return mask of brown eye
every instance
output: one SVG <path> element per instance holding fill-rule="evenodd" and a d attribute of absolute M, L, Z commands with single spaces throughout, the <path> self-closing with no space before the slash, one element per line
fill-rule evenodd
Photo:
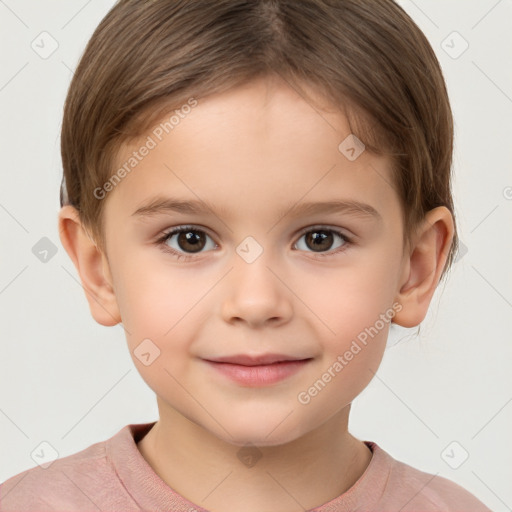
<path fill-rule="evenodd" d="M 201 252 L 206 247 L 209 236 L 204 231 L 190 227 L 180 227 L 182 228 L 175 229 L 163 236 L 160 242 L 166 246 L 171 252 L 176 253 L 193 254 Z M 216 246 L 212 241 L 212 248 Z"/>
<path fill-rule="evenodd" d="M 311 252 L 321 253 L 335 249 L 341 248 L 342 251 L 351 241 L 343 234 L 335 230 L 324 228 L 309 229 L 309 230 L 303 232 L 299 240 L 303 238 L 305 242 L 302 247 L 297 248 Z M 342 243 L 334 246 L 336 238 L 341 239 Z M 296 246 L 300 246 L 299 242 L 297 242 Z M 331 254 L 339 251 L 333 251 Z"/>
<path fill-rule="evenodd" d="M 330 249 L 332 245 L 333 241 L 333 235 L 325 231 L 311 231 L 306 236 L 306 245 L 316 252 Z"/>
<path fill-rule="evenodd" d="M 178 245 L 180 249 L 187 251 L 195 252 L 199 252 L 205 245 L 202 235 L 200 235 L 195 231 L 189 230 L 178 233 L 177 240 Z"/>

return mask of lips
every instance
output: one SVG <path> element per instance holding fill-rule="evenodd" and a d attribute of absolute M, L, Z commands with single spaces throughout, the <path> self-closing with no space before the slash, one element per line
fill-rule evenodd
<path fill-rule="evenodd" d="M 280 354 L 264 354 L 252 356 L 244 354 L 236 355 L 217 358 L 209 358 L 208 361 L 219 363 L 226 363 L 244 366 L 258 366 L 269 365 L 280 362 L 303 361 L 311 358 L 304 358 Z"/>
<path fill-rule="evenodd" d="M 204 359 L 205 364 L 223 378 L 227 378 L 238 385 L 246 387 L 257 387 L 273 385 L 292 377 L 310 364 L 313 358 L 298 358 L 294 356 L 279 354 L 265 354 L 253 356 L 243 354 L 210 359 Z"/>

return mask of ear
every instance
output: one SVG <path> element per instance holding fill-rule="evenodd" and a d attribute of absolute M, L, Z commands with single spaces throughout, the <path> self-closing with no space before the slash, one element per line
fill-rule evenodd
<path fill-rule="evenodd" d="M 70 205 L 66 205 L 61 208 L 58 216 L 59 234 L 61 242 L 72 261 L 78 272 L 87 298 L 92 316 L 100 324 L 106 326 L 114 326 L 121 322 L 119 310 L 112 283 L 112 278 L 107 258 L 97 247 L 87 231 L 82 225 L 76 208 Z"/>
<path fill-rule="evenodd" d="M 422 225 L 416 234 L 410 254 L 405 261 L 398 294 L 395 300 L 402 305 L 402 310 L 395 314 L 393 322 L 404 327 L 414 327 L 420 324 L 426 316 L 428 308 L 439 281 L 443 269 L 446 263 L 454 234 L 454 222 L 450 211 L 442 205 L 428 212 Z"/>

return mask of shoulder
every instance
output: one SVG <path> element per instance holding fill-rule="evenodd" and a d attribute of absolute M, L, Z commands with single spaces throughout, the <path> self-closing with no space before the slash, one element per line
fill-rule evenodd
<path fill-rule="evenodd" d="M 101 509 L 106 500 L 106 495 L 112 492 L 115 485 L 115 471 L 107 456 L 107 440 L 92 445 L 77 453 L 55 460 L 45 467 L 37 466 L 22 472 L 8 479 L 0 485 L 0 512 L 17 511 L 93 510 Z"/>
<path fill-rule="evenodd" d="M 388 503 L 395 507 L 400 504 L 402 512 L 491 512 L 489 508 L 468 491 L 458 484 L 444 477 L 422 471 L 393 458 L 386 452 L 379 448 L 388 460 L 390 469 L 385 488 L 379 506 L 386 507 Z"/>

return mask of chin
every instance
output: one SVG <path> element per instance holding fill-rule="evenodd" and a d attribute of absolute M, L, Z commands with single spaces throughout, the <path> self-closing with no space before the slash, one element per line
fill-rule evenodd
<path fill-rule="evenodd" d="M 233 445 L 242 447 L 247 445 L 251 445 L 257 447 L 267 447 L 283 445 L 294 441 L 306 433 L 303 428 L 294 425 L 281 417 L 281 418 L 274 420 L 267 419 L 263 421 L 256 418 L 248 418 L 252 421 L 237 422 L 233 420 L 228 428 L 229 434 L 222 429 L 216 429 L 216 435 L 226 442 Z"/>

